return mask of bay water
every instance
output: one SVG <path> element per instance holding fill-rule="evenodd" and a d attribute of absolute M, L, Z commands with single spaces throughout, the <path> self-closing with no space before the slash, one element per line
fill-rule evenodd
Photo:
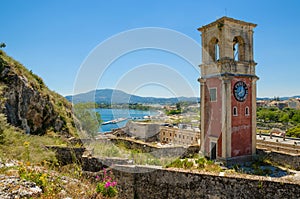
<path fill-rule="evenodd" d="M 140 120 L 144 119 L 145 116 L 151 116 L 156 115 L 159 113 L 157 111 L 153 110 L 149 110 L 147 111 L 143 110 L 123 109 L 109 109 L 100 108 L 94 110 L 99 113 L 101 116 L 102 121 L 105 122 L 113 120 L 120 118 L 126 118 L 126 120 L 119 122 L 115 124 L 111 124 L 101 125 L 100 129 L 98 130 L 101 132 L 108 132 L 112 130 L 113 129 L 124 127 L 128 121 L 129 120 Z"/>

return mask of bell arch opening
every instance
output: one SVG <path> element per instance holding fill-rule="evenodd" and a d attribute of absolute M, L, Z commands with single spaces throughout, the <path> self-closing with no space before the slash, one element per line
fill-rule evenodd
<path fill-rule="evenodd" d="M 233 59 L 236 61 L 245 61 L 245 44 L 244 39 L 240 36 L 236 36 L 235 38 L 234 36 L 233 43 Z"/>
<path fill-rule="evenodd" d="M 215 37 L 213 37 L 210 42 L 209 45 L 209 54 L 212 61 L 215 62 L 219 60 L 220 58 L 220 53 L 219 40 Z"/>

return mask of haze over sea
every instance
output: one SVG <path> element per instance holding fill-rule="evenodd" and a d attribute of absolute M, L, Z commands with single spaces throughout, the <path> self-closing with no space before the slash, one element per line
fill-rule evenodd
<path fill-rule="evenodd" d="M 100 129 L 99 127 L 99 132 L 108 132 L 112 130 L 113 129 L 120 128 L 125 126 L 129 119 L 135 119 L 139 120 L 144 118 L 144 116 L 151 116 L 156 115 L 159 113 L 157 111 L 153 110 L 147 110 L 149 111 L 142 110 L 122 109 L 105 109 L 100 108 L 94 110 L 99 113 L 101 116 L 102 121 L 105 122 L 120 118 L 127 118 L 128 120 L 123 121 L 115 124 L 111 124 L 101 125 Z"/>

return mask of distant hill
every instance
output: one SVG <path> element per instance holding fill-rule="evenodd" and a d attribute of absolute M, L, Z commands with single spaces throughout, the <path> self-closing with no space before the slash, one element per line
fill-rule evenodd
<path fill-rule="evenodd" d="M 98 89 L 100 90 L 96 90 L 85 93 L 78 94 L 73 96 L 67 96 L 65 97 L 67 100 L 76 104 L 77 103 L 93 102 L 100 103 L 112 104 L 131 103 L 154 104 L 174 104 L 178 102 L 199 102 L 201 98 L 197 97 L 189 97 L 167 98 L 147 97 L 143 97 L 129 94 L 120 90 L 110 89 Z M 286 100 L 292 98 L 300 98 L 300 94 L 296 96 L 288 97 L 279 97 L 280 100 Z M 257 100 L 271 100 L 274 98 L 268 97 L 258 97 Z"/>
<path fill-rule="evenodd" d="M 279 97 L 279 99 L 280 101 L 287 100 L 291 98 L 300 98 L 300 95 L 296 95 L 298 96 L 286 97 Z M 260 98 L 262 97 L 256 99 L 259 100 L 272 100 L 275 98 L 268 97 Z"/>
<path fill-rule="evenodd" d="M 114 104 L 127 103 L 132 103 L 153 104 L 175 104 L 175 103 L 184 101 L 189 102 L 195 102 L 195 103 L 199 101 L 199 98 L 195 97 L 189 97 L 169 98 L 165 98 L 147 97 L 143 97 L 135 95 L 132 95 L 125 92 L 119 90 L 109 89 L 99 89 L 101 90 L 96 90 L 85 93 L 79 94 L 72 96 L 66 96 L 67 100 L 76 104 L 77 103 L 93 102 L 100 103 Z"/>

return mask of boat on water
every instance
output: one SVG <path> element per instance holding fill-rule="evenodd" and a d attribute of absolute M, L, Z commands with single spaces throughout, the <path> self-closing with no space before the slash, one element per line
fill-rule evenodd
<path fill-rule="evenodd" d="M 109 121 L 103 122 L 102 125 L 113 124 L 114 124 L 127 120 L 127 118 L 119 118 Z"/>

